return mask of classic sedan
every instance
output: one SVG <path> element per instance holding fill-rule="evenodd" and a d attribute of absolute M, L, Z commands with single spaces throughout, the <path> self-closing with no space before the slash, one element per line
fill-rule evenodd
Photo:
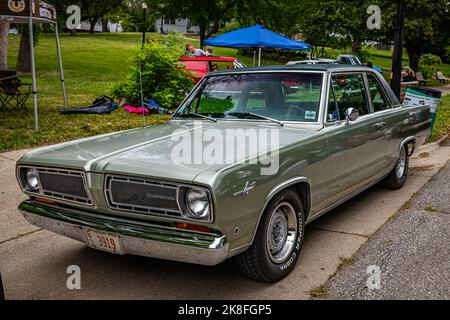
<path fill-rule="evenodd" d="M 337 65 L 296 65 L 247 69 L 238 69 L 208 74 L 196 86 L 166 124 L 104 135 L 37 149 L 26 154 L 17 162 L 17 178 L 22 190 L 30 197 L 18 207 L 31 224 L 86 243 L 89 247 L 117 254 L 131 254 L 205 265 L 216 265 L 232 257 L 246 275 L 258 281 L 269 282 L 278 281 L 290 273 L 298 260 L 303 244 L 306 224 L 379 182 L 391 189 L 400 189 L 408 176 L 408 159 L 430 133 L 430 108 L 426 106 L 403 107 L 380 74 L 368 68 Z"/>

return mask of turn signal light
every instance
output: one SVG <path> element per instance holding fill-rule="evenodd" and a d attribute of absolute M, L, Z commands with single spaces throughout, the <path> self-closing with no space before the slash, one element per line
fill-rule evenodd
<path fill-rule="evenodd" d="M 42 204 L 52 205 L 56 205 L 57 203 L 54 201 L 43 198 L 35 198 L 35 201 Z"/>
<path fill-rule="evenodd" d="M 187 223 L 181 223 L 177 222 L 176 224 L 176 228 L 181 229 L 202 232 L 209 233 L 213 231 L 209 228 L 205 226 L 189 224 Z"/>

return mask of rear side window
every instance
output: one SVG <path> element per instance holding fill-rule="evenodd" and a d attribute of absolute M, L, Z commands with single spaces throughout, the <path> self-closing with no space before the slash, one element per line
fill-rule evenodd
<path fill-rule="evenodd" d="M 385 96 L 383 91 L 381 85 L 374 75 L 370 74 L 367 74 L 368 85 L 370 98 L 375 112 L 391 109 L 391 107 L 386 97 Z"/>
<path fill-rule="evenodd" d="M 328 116 L 328 121 L 337 121 L 345 119 L 345 111 L 350 108 L 356 108 L 361 116 L 371 113 L 369 107 L 365 92 L 365 87 L 362 74 L 341 74 L 332 76 L 329 99 Z"/>

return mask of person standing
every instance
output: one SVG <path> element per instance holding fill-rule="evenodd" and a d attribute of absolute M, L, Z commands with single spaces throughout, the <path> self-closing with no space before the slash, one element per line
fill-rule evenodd
<path fill-rule="evenodd" d="M 188 44 L 187 47 L 190 54 L 190 55 L 195 56 L 206 56 L 207 54 L 206 52 L 200 49 L 195 48 L 194 45 L 190 44 Z"/>

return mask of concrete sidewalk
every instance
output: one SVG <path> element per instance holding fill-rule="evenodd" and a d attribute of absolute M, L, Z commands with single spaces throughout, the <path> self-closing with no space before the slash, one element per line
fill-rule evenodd
<path fill-rule="evenodd" d="M 450 147 L 440 147 L 435 143 L 420 149 L 411 163 L 412 171 L 404 188 L 398 191 L 385 190 L 377 186 L 370 189 L 319 219 L 307 227 L 305 243 L 299 262 L 292 274 L 276 284 L 268 285 L 248 280 L 229 262 L 212 268 L 131 256 L 116 256 L 92 250 L 81 243 L 30 226 L 20 215 L 16 208 L 24 196 L 19 189 L 14 174 L 15 162 L 24 151 L 0 154 L 0 268 L 5 283 L 6 297 L 10 299 L 181 299 L 189 298 L 202 299 L 308 299 L 310 290 L 326 282 L 336 271 L 343 257 L 350 257 L 418 191 L 443 167 L 450 157 Z M 82 290 L 72 292 L 66 288 L 67 268 L 71 265 L 79 265 L 82 271 Z"/>
<path fill-rule="evenodd" d="M 414 198 L 369 241 L 364 245 L 354 257 L 354 264 L 337 273 L 327 284 L 328 299 L 450 299 L 450 161 Z M 373 274 L 367 272 L 371 265 L 380 269 L 379 286 L 374 286 Z"/>

